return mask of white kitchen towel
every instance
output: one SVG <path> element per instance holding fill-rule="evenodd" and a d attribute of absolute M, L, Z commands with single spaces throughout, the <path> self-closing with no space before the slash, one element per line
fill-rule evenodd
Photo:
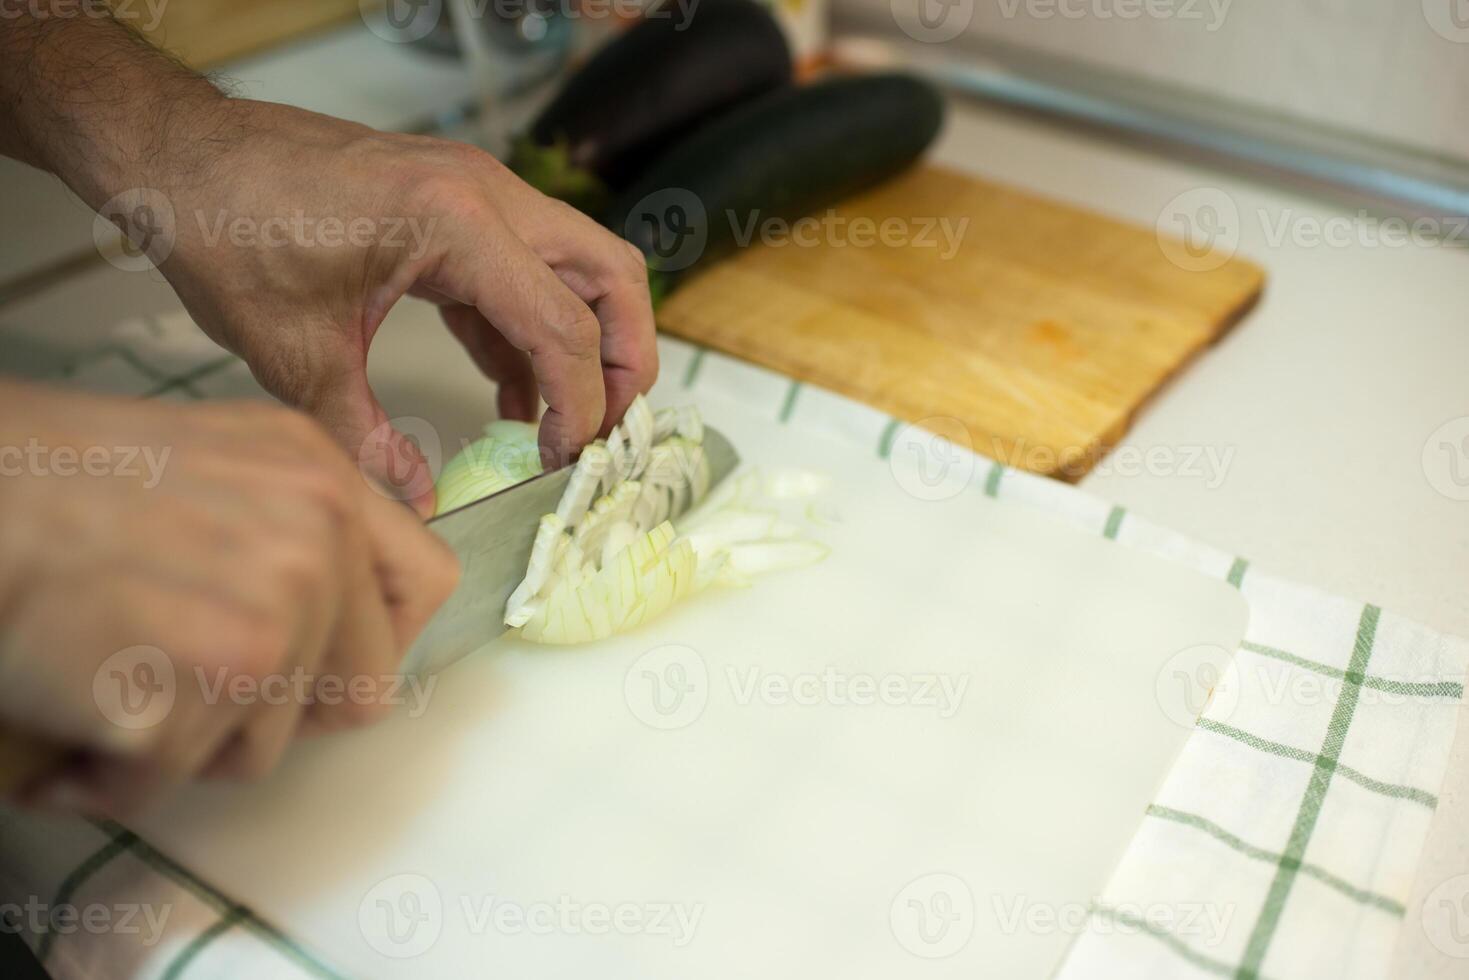
<path fill-rule="evenodd" d="M 687 389 L 769 400 L 772 419 L 849 439 L 885 468 L 895 452 L 930 452 L 971 474 L 965 491 L 1041 509 L 1116 541 L 1225 580 L 1240 589 L 1252 609 L 1246 640 L 1239 651 L 1183 650 L 1159 679 L 1161 702 L 1202 717 L 1105 888 L 1088 909 L 1016 909 L 1013 928 L 1065 930 L 1075 938 L 1057 974 L 1060 978 L 1197 976 L 1377 978 L 1386 976 L 1452 745 L 1469 645 L 1363 603 L 1336 598 L 1264 575 L 1242 558 L 1187 539 L 1069 486 L 1004 467 L 857 403 L 665 337 L 660 343 L 664 373 Z M 58 980 L 106 977 L 340 977 L 287 923 L 268 924 L 119 825 L 0 812 L 0 922 L 22 934 Z M 113 348 L 68 373 L 69 381 L 120 393 L 188 398 L 256 393 L 239 363 L 211 355 L 160 358 L 154 334 L 131 330 Z M 1469 875 L 1441 881 L 1419 924 L 1445 953 L 1469 957 Z"/>

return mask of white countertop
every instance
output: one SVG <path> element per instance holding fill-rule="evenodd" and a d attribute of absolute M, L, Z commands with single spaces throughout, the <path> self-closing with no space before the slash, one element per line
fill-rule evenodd
<path fill-rule="evenodd" d="M 1340 245 L 1321 243 L 1310 235 L 1315 222 L 1356 220 L 1358 209 L 970 103 L 956 110 L 937 154 L 943 162 L 1150 227 L 1177 195 L 1205 187 L 1224 192 L 1238 211 L 1239 252 L 1267 269 L 1266 294 L 1257 308 L 1150 403 L 1121 445 L 1128 449 L 1211 447 L 1230 463 L 1218 483 L 1180 475 L 1093 473 L 1082 487 L 1160 523 L 1249 558 L 1260 567 L 1346 597 L 1371 601 L 1447 632 L 1469 637 L 1469 500 L 1454 500 L 1436 490 L 1424 461 L 1425 445 L 1442 424 L 1469 414 L 1469 248 L 1374 245 L 1370 229 Z M 1431 946 L 1421 926 L 1422 899 L 1438 883 L 1469 870 L 1469 713 L 1466 705 L 1418 881 L 1400 936 L 1393 976 L 1463 977 L 1469 966 Z M 1453 477 L 1435 439 L 1432 476 L 1441 483 Z M 1460 480 L 1469 480 L 1469 443 L 1460 443 Z"/>
<path fill-rule="evenodd" d="M 1142 413 L 1122 447 L 1181 459 L 1198 447 L 1229 461 L 1220 479 L 1147 467 L 1132 476 L 1107 466 L 1082 482 L 1086 489 L 1158 522 L 1246 557 L 1262 568 L 1348 597 L 1369 600 L 1447 632 L 1469 637 L 1469 501 L 1451 499 L 1434 486 L 1452 485 L 1451 461 L 1435 440 L 1425 469 L 1425 445 L 1442 424 L 1469 414 L 1469 249 L 1381 243 L 1355 207 L 971 103 L 956 105 L 937 155 L 948 164 L 1150 227 L 1178 195 L 1205 187 L 1235 210 L 1240 253 L 1267 268 L 1267 293 L 1257 309 L 1162 392 Z M 382 126 L 395 126 L 464 97 L 460 82 L 439 63 L 385 48 L 364 32 L 348 31 L 237 67 L 244 94 L 300 103 Z M 1463 724 L 1398 952 L 1395 975 L 1462 977 L 1467 967 L 1430 946 L 1419 923 L 1421 896 L 1443 880 L 1469 869 L 1469 724 Z M 0 309 L 0 322 L 35 336 L 51 324 L 95 328 L 169 301 L 161 285 L 102 266 L 67 287 Z M 1314 242 L 1311 231 L 1334 219 L 1345 240 Z M 1458 458 L 1460 480 L 1469 480 L 1469 441 Z M 88 248 L 90 227 L 82 227 L 79 245 Z M 6 260 L 0 273 L 25 265 Z M 65 254 L 52 239 L 47 253 Z"/>

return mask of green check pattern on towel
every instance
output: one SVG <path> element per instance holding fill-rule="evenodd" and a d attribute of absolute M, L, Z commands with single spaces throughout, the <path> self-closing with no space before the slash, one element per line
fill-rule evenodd
<path fill-rule="evenodd" d="M 1066 925 L 1076 936 L 1057 975 L 1064 980 L 1098 977 L 1384 978 L 1445 773 L 1469 654 L 1469 645 L 1380 610 L 1271 578 L 1244 560 L 1152 525 L 1077 489 L 981 460 L 972 492 L 1049 512 L 1118 542 L 1225 580 L 1240 589 L 1252 609 L 1248 634 L 1106 887 L 1085 915 Z M 302 938 L 264 921 L 118 825 L 0 813 L 0 903 L 55 977 L 66 980 L 112 977 L 338 977 Z M 60 371 L 67 381 L 102 392 L 172 398 L 263 396 L 241 363 L 222 356 L 181 316 L 122 323 L 112 345 Z M 661 346 L 665 376 L 681 378 L 685 388 L 771 394 L 771 417 L 870 446 L 875 465 L 883 465 L 903 426 L 864 406 L 664 337 Z M 39 908 L 136 906 L 169 910 L 166 919 L 101 930 L 27 915 L 26 903 Z"/>

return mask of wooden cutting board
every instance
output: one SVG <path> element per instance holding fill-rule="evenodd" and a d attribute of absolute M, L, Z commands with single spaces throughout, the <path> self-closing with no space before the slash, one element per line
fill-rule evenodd
<path fill-rule="evenodd" d="M 1154 230 L 1121 222 L 938 167 L 922 166 L 835 209 L 842 229 L 859 217 L 904 230 L 914 245 L 859 244 L 852 233 L 817 234 L 818 244 L 796 244 L 773 236 L 698 274 L 660 308 L 659 326 L 671 333 L 866 402 L 896 417 L 970 442 L 973 449 L 1017 467 L 1072 481 L 1079 479 L 1126 433 L 1136 412 L 1161 385 L 1250 308 L 1262 291 L 1264 272 L 1246 260 L 1230 259 L 1208 271 L 1189 271 L 1170 260 Z M 948 247 L 938 220 L 957 233 L 957 247 Z"/>

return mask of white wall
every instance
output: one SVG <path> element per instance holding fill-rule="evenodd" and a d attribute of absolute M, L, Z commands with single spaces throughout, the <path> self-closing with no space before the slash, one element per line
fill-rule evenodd
<path fill-rule="evenodd" d="M 966 39 L 990 39 L 1166 82 L 1436 154 L 1469 160 L 1469 0 L 834 0 L 839 7 L 861 15 L 864 22 L 900 24 L 922 39 L 958 35 L 953 41 L 934 40 L 960 54 Z M 921 3 L 932 31 L 915 19 Z"/>

